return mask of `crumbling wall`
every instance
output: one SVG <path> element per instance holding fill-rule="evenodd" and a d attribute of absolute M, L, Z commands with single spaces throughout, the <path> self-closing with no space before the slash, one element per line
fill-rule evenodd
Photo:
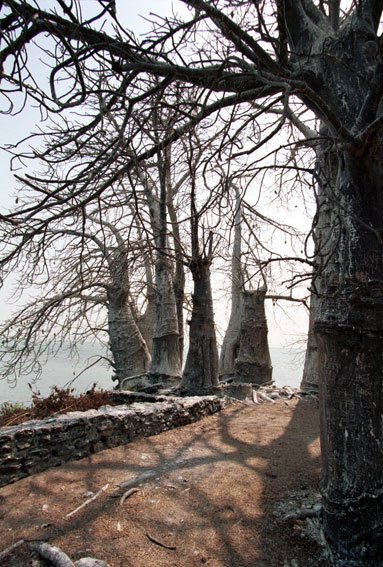
<path fill-rule="evenodd" d="M 135 401 L 129 405 L 104 406 L 96 410 L 89 410 L 85 412 L 72 412 L 55 417 L 37 421 L 31 421 L 18 425 L 0 429 L 0 487 L 22 478 L 69 461 L 79 459 L 102 450 L 125 444 L 137 438 L 154 435 L 166 430 L 194 422 L 223 408 L 225 401 L 214 396 L 179 398 L 170 398 L 158 397 L 157 401 L 151 396 L 140 395 L 140 398 L 119 392 L 115 394 L 117 404 L 124 400 L 149 400 L 147 401 Z"/>

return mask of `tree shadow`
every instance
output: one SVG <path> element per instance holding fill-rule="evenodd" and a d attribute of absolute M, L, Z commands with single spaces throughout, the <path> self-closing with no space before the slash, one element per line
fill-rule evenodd
<path fill-rule="evenodd" d="M 112 565 L 143 566 L 152 552 L 156 554 L 156 565 L 192 566 L 203 563 L 237 567 L 290 565 L 289 561 L 297 556 L 309 565 L 313 554 L 320 552 L 318 546 L 305 540 L 295 529 L 293 522 L 287 522 L 274 514 L 278 503 L 295 497 L 297 493 L 317 491 L 319 474 L 318 423 L 317 410 L 312 403 L 300 402 L 292 409 L 279 402 L 273 406 L 234 405 L 223 412 L 177 430 L 165 432 L 158 436 L 139 440 L 33 476 L 0 490 L 0 512 L 5 526 L 2 549 L 18 538 L 42 539 L 71 550 L 78 554 L 88 548 L 93 556 L 115 561 Z M 108 482 L 108 490 L 69 519 L 65 516 Z M 131 486 L 140 486 L 140 492 L 131 496 L 121 506 L 119 497 Z M 162 547 L 148 539 L 148 534 L 176 546 L 176 551 Z"/>

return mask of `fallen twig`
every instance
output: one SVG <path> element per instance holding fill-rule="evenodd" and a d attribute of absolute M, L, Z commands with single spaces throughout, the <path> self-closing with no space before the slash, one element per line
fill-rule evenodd
<path fill-rule="evenodd" d="M 25 541 L 26 540 L 22 539 L 20 540 L 19 540 L 5 549 L 0 553 L 0 560 L 7 556 L 10 553 L 15 549 L 25 543 Z"/>
<path fill-rule="evenodd" d="M 160 541 L 152 536 L 148 533 L 146 533 L 146 535 L 150 541 L 164 548 L 171 550 L 176 550 L 176 546 L 168 545 Z"/>
<path fill-rule="evenodd" d="M 97 498 L 104 492 L 106 491 L 109 486 L 109 483 L 108 483 L 102 487 L 96 494 L 84 502 L 74 510 L 67 514 L 66 515 L 65 517 L 68 518 L 72 516 L 78 512 L 80 510 L 86 506 Z"/>
<path fill-rule="evenodd" d="M 138 488 L 132 488 L 128 490 L 122 495 L 122 496 L 120 500 L 120 505 L 122 505 L 125 501 L 127 499 L 133 494 L 140 491 L 139 490 Z"/>
<path fill-rule="evenodd" d="M 40 556 L 49 561 L 56 567 L 75 567 L 74 563 L 71 560 L 68 555 L 55 546 L 51 546 L 51 545 L 44 542 L 31 542 L 29 545 L 32 550 L 37 552 Z"/>

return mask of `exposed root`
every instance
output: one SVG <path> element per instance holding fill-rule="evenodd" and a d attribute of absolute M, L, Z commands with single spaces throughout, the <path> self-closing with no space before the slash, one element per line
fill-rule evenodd
<path fill-rule="evenodd" d="M 177 549 L 176 546 L 168 545 L 160 541 L 152 536 L 148 533 L 146 533 L 146 535 L 150 541 L 164 548 L 171 550 L 175 550 Z"/>
<path fill-rule="evenodd" d="M 74 510 L 67 514 L 66 515 L 65 517 L 68 518 L 72 516 L 97 498 L 104 492 L 106 491 L 109 486 L 109 482 L 108 484 L 104 485 L 96 494 L 84 502 Z"/>
<path fill-rule="evenodd" d="M 321 513 L 322 507 L 320 503 L 316 503 L 312 508 L 304 508 L 298 511 L 290 513 L 285 516 L 285 520 L 300 520 L 308 518 L 314 518 L 319 517 Z"/>
<path fill-rule="evenodd" d="M 71 560 L 67 554 L 66 554 L 58 548 L 44 542 L 30 542 L 29 546 L 31 550 L 37 552 L 42 558 L 46 559 L 52 563 L 54 567 L 75 567 L 75 564 Z"/>
<path fill-rule="evenodd" d="M 140 491 L 139 490 L 138 488 L 132 488 L 128 490 L 122 495 L 122 496 L 120 500 L 120 505 L 122 505 L 125 501 L 127 499 L 133 494 Z"/>
<path fill-rule="evenodd" d="M 26 540 L 22 539 L 16 542 L 8 547 L 0 553 L 0 560 L 1 560 L 9 554 L 15 549 L 25 543 L 25 541 Z"/>

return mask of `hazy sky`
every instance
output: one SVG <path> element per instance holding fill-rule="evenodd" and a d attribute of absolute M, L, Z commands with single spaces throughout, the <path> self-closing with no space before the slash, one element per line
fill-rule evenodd
<path fill-rule="evenodd" d="M 299 339 L 303 345 L 302 339 L 307 327 L 307 317 L 304 309 L 284 302 L 273 308 L 270 301 L 268 304 L 269 335 L 271 345 L 276 346 L 293 344 Z M 117 0 L 117 12 L 121 21 L 138 35 L 145 32 L 149 25 L 145 18 L 149 16 L 150 12 L 158 13 L 162 16 L 171 15 L 172 10 L 185 11 L 185 6 L 180 2 L 172 2 L 168 0 L 141 0 L 135 3 L 131 0 Z M 0 144 L 13 143 L 27 136 L 31 131 L 36 130 L 36 125 L 39 121 L 39 113 L 37 109 L 29 108 L 28 112 L 24 112 L 20 115 L 1 117 L 2 127 L 0 133 Z M 11 195 L 15 186 L 14 180 L 9 168 L 9 157 L 4 151 L 0 151 L 0 187 L 2 208 L 12 206 Z M 0 293 L 0 319 L 7 318 L 14 307 L 8 298 L 12 287 L 12 281 Z M 228 312 L 221 301 L 216 307 L 216 312 L 222 330 L 222 323 Z M 85 9 L 90 9 L 93 0 L 81 0 Z M 40 4 L 45 7 L 52 3 L 48 0 L 43 0 Z"/>

